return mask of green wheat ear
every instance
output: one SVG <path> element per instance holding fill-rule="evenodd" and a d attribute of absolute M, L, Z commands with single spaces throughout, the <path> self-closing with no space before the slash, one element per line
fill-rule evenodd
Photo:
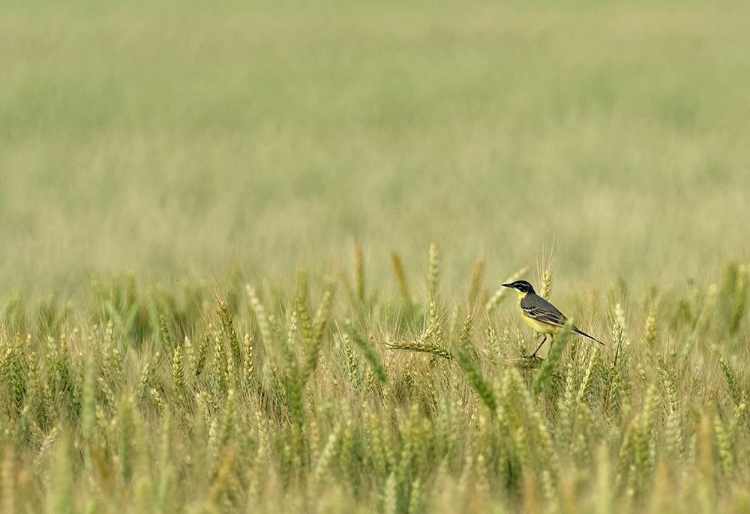
<path fill-rule="evenodd" d="M 180 347 L 176 346 L 173 351 L 172 368 L 172 385 L 179 398 L 184 399 L 187 395 L 186 384 L 183 365 L 182 351 Z"/>
<path fill-rule="evenodd" d="M 243 360 L 242 373 L 245 382 L 245 386 L 248 391 L 252 391 L 255 383 L 255 354 L 252 337 L 249 333 L 245 333 L 243 341 L 243 346 L 244 356 Z"/>
<path fill-rule="evenodd" d="M 351 337 L 347 333 L 341 334 L 341 340 L 344 350 L 347 363 L 347 371 L 349 382 L 356 391 L 360 391 L 362 387 L 361 375 L 359 371 L 358 359 L 351 345 Z"/>
<path fill-rule="evenodd" d="M 361 244 L 356 244 L 354 250 L 355 274 L 355 285 L 357 297 L 360 302 L 364 302 L 366 298 L 365 263 L 364 252 Z"/>
<path fill-rule="evenodd" d="M 320 306 L 315 315 L 315 319 L 311 321 L 302 301 L 298 297 L 297 304 L 298 310 L 300 310 L 303 327 L 303 333 L 305 337 L 306 352 L 302 374 L 302 384 L 306 383 L 308 378 L 317 370 L 318 362 L 320 357 L 322 341 L 324 336 L 326 326 L 330 316 L 331 306 L 335 289 L 329 284 L 326 288 Z"/>
<path fill-rule="evenodd" d="M 379 381 L 383 383 L 387 382 L 387 374 L 379 356 L 369 341 L 364 338 L 356 328 L 351 320 L 346 319 L 344 323 L 347 331 L 357 346 L 358 346 L 373 372 L 374 372 Z"/>
<path fill-rule="evenodd" d="M 24 302 L 19 291 L 15 290 L 12 294 L 10 298 L 4 306 L 3 311 L 2 322 L 6 325 L 8 334 L 17 333 L 27 333 L 27 328 L 26 311 Z"/>
<path fill-rule="evenodd" d="M 437 246 L 434 243 L 429 246 L 428 273 L 428 279 L 427 283 L 430 305 L 432 306 L 437 305 L 438 279 L 439 269 L 439 258 Z M 431 321 L 433 321 L 436 316 L 431 311 Z"/>
<path fill-rule="evenodd" d="M 497 409 L 497 402 L 491 388 L 483 377 L 475 361 L 472 356 L 469 341 L 471 327 L 473 323 L 473 318 L 470 314 L 465 321 L 460 344 L 455 353 L 457 362 L 465 373 L 471 387 L 487 407 L 493 412 Z"/>
<path fill-rule="evenodd" d="M 535 395 L 539 395 L 541 393 L 552 376 L 554 370 L 560 361 L 564 350 L 568 343 L 572 334 L 571 330 L 574 325 L 574 321 L 571 317 L 566 322 L 561 332 L 555 336 L 554 341 L 550 348 L 547 358 L 543 361 L 535 378 L 532 389 Z"/>
<path fill-rule="evenodd" d="M 408 513 L 411 514 L 417 514 L 421 513 L 424 509 L 423 504 L 423 485 L 419 477 L 412 482 L 411 487 L 410 498 L 409 496 Z"/>
<path fill-rule="evenodd" d="M 134 465 L 135 453 L 134 443 L 135 435 L 135 424 L 133 418 L 133 406 L 131 400 L 124 397 L 120 403 L 118 414 L 119 436 L 119 450 L 120 476 L 125 483 L 129 482 L 132 477 Z"/>
<path fill-rule="evenodd" d="M 549 300 L 552 290 L 552 275 L 550 269 L 545 269 L 542 276 L 542 284 L 541 291 L 540 295 L 545 299 Z"/>
<path fill-rule="evenodd" d="M 649 348 L 653 348 L 655 344 L 657 336 L 657 320 L 655 311 L 651 310 L 647 318 L 645 328 L 645 339 L 646 343 Z"/>
<path fill-rule="evenodd" d="M 329 478 L 330 469 L 333 461 L 335 460 L 343 428 L 339 422 L 329 435 L 328 439 L 318 460 L 315 464 L 314 475 L 316 480 L 319 482 L 323 481 Z"/>
<path fill-rule="evenodd" d="M 266 347 L 271 348 L 274 346 L 274 339 L 272 335 L 270 323 L 264 307 L 258 297 L 256 289 L 247 283 L 246 288 L 246 292 L 249 299 L 252 311 L 255 315 L 260 333 L 262 338 L 262 342 Z"/>
<path fill-rule="evenodd" d="M 54 470 L 47 498 L 47 511 L 64 514 L 76 512 L 73 485 L 73 479 L 75 475 L 73 465 L 70 454 L 70 444 L 67 436 L 63 436 L 56 444 L 56 449 L 54 453 Z"/>
<path fill-rule="evenodd" d="M 84 377 L 82 395 L 81 432 L 85 443 L 89 444 L 92 440 L 96 423 L 96 377 L 97 371 L 93 359 L 90 357 L 85 360 Z"/>
<path fill-rule="evenodd" d="M 394 350 L 405 350 L 433 354 L 448 360 L 454 359 L 454 357 L 450 350 L 437 342 L 429 342 L 422 338 L 418 338 L 414 340 L 409 340 L 387 341 L 385 346 L 389 349 Z"/>
<path fill-rule="evenodd" d="M 736 404 L 740 404 L 744 400 L 745 392 L 740 388 L 739 381 L 735 373 L 732 369 L 728 361 L 723 357 L 720 357 L 719 362 L 725 377 L 729 391 Z"/>
<path fill-rule="evenodd" d="M 473 309 L 477 301 L 479 294 L 485 269 L 485 260 L 478 260 L 476 263 L 472 271 L 468 296 L 468 304 L 472 310 Z"/>
<path fill-rule="evenodd" d="M 383 512 L 386 514 L 398 514 L 398 489 L 397 491 L 398 483 L 395 472 L 391 472 L 386 481 L 383 493 Z"/>
<path fill-rule="evenodd" d="M 731 298 L 732 302 L 729 320 L 729 334 L 735 334 L 739 331 L 741 322 L 746 310 L 748 291 L 750 280 L 750 271 L 744 265 L 740 265 L 737 271 L 737 281 L 733 297 Z"/>
<path fill-rule="evenodd" d="M 222 327 L 222 331 L 229 344 L 232 357 L 234 360 L 235 366 L 239 367 L 241 360 L 241 350 L 239 340 L 234 325 L 234 321 L 229 309 L 227 302 L 223 299 L 219 299 L 219 311 L 218 311 Z"/>
<path fill-rule="evenodd" d="M 398 282 L 402 299 L 405 305 L 411 305 L 411 297 L 404 267 L 401 258 L 397 253 L 393 252 L 391 255 L 392 266 Z"/>
<path fill-rule="evenodd" d="M 158 318 L 160 332 L 161 332 L 163 340 L 165 347 L 169 349 L 174 348 L 175 342 L 166 314 L 161 313 Z"/>
<path fill-rule="evenodd" d="M 306 301 L 303 297 L 298 295 L 295 300 L 295 307 L 298 314 L 302 337 L 306 348 L 308 348 L 312 345 L 313 333 L 312 321 L 306 305 Z"/>

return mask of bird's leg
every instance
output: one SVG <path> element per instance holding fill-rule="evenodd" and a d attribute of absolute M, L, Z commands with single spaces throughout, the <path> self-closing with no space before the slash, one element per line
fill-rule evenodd
<path fill-rule="evenodd" d="M 530 358 L 537 358 L 537 355 L 536 355 L 538 351 L 543 345 L 547 339 L 547 334 L 544 334 L 544 336 L 541 342 L 532 354 L 527 357 Z"/>

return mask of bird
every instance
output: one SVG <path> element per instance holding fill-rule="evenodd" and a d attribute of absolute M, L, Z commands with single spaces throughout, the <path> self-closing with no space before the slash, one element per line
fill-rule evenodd
<path fill-rule="evenodd" d="M 554 340 L 554 334 L 561 332 L 567 319 L 557 308 L 541 296 L 537 295 L 532 285 L 523 279 L 510 283 L 502 284 L 502 286 L 512 289 L 517 293 L 519 299 L 518 304 L 521 315 L 525 323 L 544 336 L 541 342 L 536 349 L 528 358 L 537 358 L 537 353 L 546 341 L 548 336 Z M 579 335 L 604 345 L 601 341 L 582 331 L 577 326 L 572 326 L 571 331 Z"/>

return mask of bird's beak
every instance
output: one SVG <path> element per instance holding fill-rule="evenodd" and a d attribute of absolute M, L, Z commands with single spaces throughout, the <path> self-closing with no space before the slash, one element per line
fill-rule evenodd
<path fill-rule="evenodd" d="M 513 285 L 509 283 L 505 284 L 502 284 L 503 287 L 505 287 L 513 289 Z"/>

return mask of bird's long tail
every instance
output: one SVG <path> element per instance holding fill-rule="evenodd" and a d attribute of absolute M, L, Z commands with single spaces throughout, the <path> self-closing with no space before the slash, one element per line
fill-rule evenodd
<path fill-rule="evenodd" d="M 576 327 L 572 327 L 572 332 L 592 340 L 602 345 L 606 344 L 602 342 L 590 335 L 585 333 Z"/>

